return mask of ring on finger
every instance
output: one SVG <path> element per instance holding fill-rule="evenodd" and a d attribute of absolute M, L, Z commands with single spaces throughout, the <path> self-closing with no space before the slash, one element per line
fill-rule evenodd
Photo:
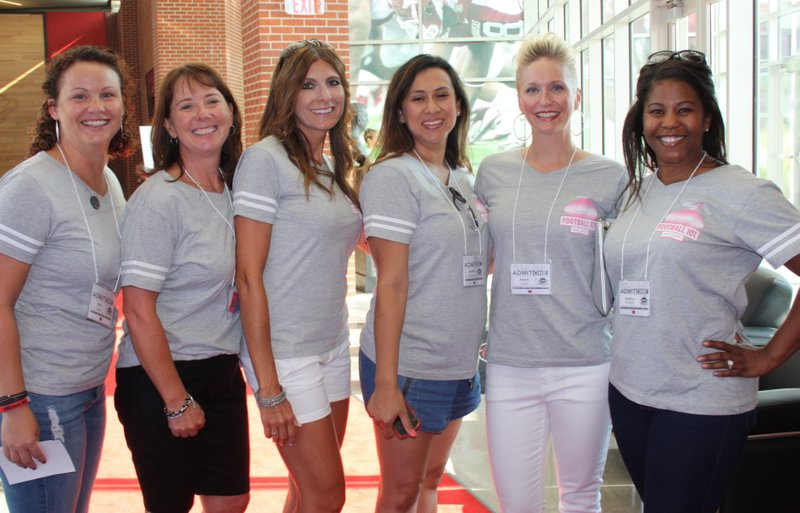
<path fill-rule="evenodd" d="M 734 365 L 734 361 L 730 359 L 728 359 L 727 362 L 728 370 L 732 370 Z"/>

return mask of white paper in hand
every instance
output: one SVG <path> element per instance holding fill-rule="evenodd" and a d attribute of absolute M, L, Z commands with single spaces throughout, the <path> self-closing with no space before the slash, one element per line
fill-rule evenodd
<path fill-rule="evenodd" d="M 53 440 L 39 442 L 40 446 L 46 457 L 47 463 L 44 464 L 37 461 L 37 469 L 22 468 L 8 460 L 0 451 L 0 465 L 9 483 L 13 485 L 18 483 L 64 473 L 74 472 L 75 468 L 68 453 L 62 442 Z"/>

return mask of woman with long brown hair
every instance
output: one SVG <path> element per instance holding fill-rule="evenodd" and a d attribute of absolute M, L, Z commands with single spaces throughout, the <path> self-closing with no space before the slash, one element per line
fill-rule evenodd
<path fill-rule="evenodd" d="M 389 85 L 378 143 L 380 154 L 366 177 L 361 190 L 366 235 L 377 269 L 377 284 L 360 343 L 360 379 L 367 410 L 373 419 L 381 471 L 381 480 L 376 511 L 430 513 L 437 509 L 437 487 L 463 417 L 480 405 L 480 385 L 477 375 L 478 350 L 485 325 L 486 303 L 485 273 L 488 266 L 488 230 L 472 188 L 472 177 L 465 151 L 470 107 L 461 80 L 447 61 L 431 55 L 418 55 L 399 68 Z"/>
<path fill-rule="evenodd" d="M 346 301 L 346 268 L 361 232 L 361 217 L 356 194 L 348 179 L 353 166 L 349 90 L 343 62 L 330 45 L 315 39 L 291 43 L 282 53 L 273 75 L 270 94 L 258 129 L 261 140 L 242 154 L 234 183 L 234 204 L 237 241 L 237 276 L 246 346 L 241 359 L 257 400 L 265 435 L 274 440 L 290 474 L 290 489 L 283 512 L 339 512 L 345 501 L 344 473 L 340 453 L 348 415 L 350 390 L 350 359 Z M 327 140 L 333 157 L 329 159 L 323 151 Z"/>

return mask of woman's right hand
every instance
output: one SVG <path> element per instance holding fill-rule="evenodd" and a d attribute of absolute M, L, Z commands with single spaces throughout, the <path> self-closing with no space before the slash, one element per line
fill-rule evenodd
<path fill-rule="evenodd" d="M 287 398 L 277 405 L 269 407 L 259 407 L 263 427 L 265 436 L 272 439 L 279 446 L 287 445 L 292 446 L 295 442 L 297 430 L 301 425 L 294 415 L 290 402 Z"/>
<path fill-rule="evenodd" d="M 3 452 L 7 459 L 19 466 L 24 468 L 37 469 L 36 461 L 46 464 L 46 458 L 39 444 L 39 425 L 32 411 L 29 406 L 23 406 L 3 413 L 2 432 L 2 442 Z"/>
<path fill-rule="evenodd" d="M 408 416 L 404 398 L 402 394 L 397 386 L 377 387 L 367 404 L 367 412 L 373 420 L 383 431 L 385 439 L 389 439 L 397 434 L 393 426 L 395 419 L 399 418 L 409 436 L 416 437 L 416 432 Z"/>
<path fill-rule="evenodd" d="M 180 416 L 167 419 L 169 428 L 173 436 L 177 438 L 188 438 L 196 436 L 205 424 L 205 416 L 201 406 L 196 402 L 193 399 L 189 406 Z"/>

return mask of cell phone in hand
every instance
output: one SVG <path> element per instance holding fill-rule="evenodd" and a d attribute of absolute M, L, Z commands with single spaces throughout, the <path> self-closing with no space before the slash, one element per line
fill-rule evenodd
<path fill-rule="evenodd" d="M 403 439 L 407 438 L 409 436 L 405 429 L 399 416 L 393 421 L 393 427 L 398 436 L 398 438 Z M 406 411 L 410 421 L 412 425 L 415 430 L 419 428 L 421 424 L 420 420 L 418 419 L 413 411 L 407 403 L 406 406 Z"/>

